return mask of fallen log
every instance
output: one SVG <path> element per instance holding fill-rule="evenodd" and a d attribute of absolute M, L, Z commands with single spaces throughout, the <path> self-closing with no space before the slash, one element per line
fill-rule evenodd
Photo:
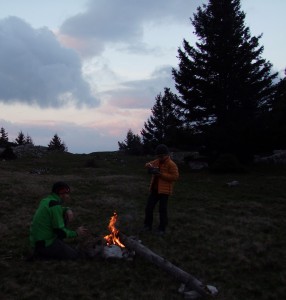
<path fill-rule="evenodd" d="M 181 283 L 185 284 L 186 287 L 190 289 L 195 290 L 200 296 L 204 297 L 215 296 L 212 290 L 208 288 L 208 286 L 204 284 L 192 275 L 186 272 L 174 265 L 172 263 L 158 255 L 134 239 L 126 236 L 120 232 L 119 235 L 121 242 L 129 249 L 135 251 L 135 253 L 144 258 L 150 262 L 153 263 L 177 279 Z"/>

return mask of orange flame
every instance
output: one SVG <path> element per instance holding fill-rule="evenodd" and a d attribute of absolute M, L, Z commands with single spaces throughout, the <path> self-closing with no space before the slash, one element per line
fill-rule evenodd
<path fill-rule="evenodd" d="M 105 236 L 104 238 L 107 242 L 107 245 L 111 245 L 112 244 L 120 246 L 121 248 L 125 248 L 125 245 L 121 243 L 118 234 L 119 236 L 119 230 L 115 227 L 116 221 L 117 223 L 117 218 L 118 216 L 116 212 L 114 212 L 112 218 L 111 216 L 110 221 L 108 227 L 108 228 L 111 233 L 110 234 Z"/>

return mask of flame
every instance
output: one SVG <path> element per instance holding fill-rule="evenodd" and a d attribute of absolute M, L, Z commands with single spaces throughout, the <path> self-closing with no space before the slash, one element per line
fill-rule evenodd
<path fill-rule="evenodd" d="M 116 221 L 117 223 L 117 218 L 118 216 L 116 212 L 114 212 L 112 218 L 111 216 L 110 221 L 108 227 L 108 228 L 111 233 L 110 234 L 105 236 L 104 238 L 107 242 L 107 245 L 111 245 L 112 244 L 120 246 L 121 248 L 125 248 L 125 245 L 121 243 L 118 234 L 119 236 L 119 230 L 115 227 Z"/>

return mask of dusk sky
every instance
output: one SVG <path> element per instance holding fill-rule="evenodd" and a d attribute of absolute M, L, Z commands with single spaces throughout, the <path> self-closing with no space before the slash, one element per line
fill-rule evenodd
<path fill-rule="evenodd" d="M 47 1 L 33 0 L 0 0 L 0 127 L 4 127 L 12 143 L 20 131 L 31 136 L 35 145 L 47 146 L 56 132 L 72 153 L 86 153 L 118 150 L 118 141 L 124 141 L 129 128 L 138 135 L 149 117 L 157 95 L 164 92 L 164 87 L 169 87 L 175 92 L 171 69 L 178 66 L 177 51 L 185 38 L 192 46 L 197 41 L 190 19 L 198 6 L 209 1 L 203 0 L 146 0 L 142 1 L 128 0 L 51 0 Z M 265 48 L 262 56 L 273 64 L 273 71 L 278 71 L 282 79 L 286 65 L 286 39 L 285 35 L 286 21 L 285 15 L 286 7 L 286 0 L 241 0 L 242 9 L 246 14 L 246 24 L 250 29 L 251 35 L 256 36 L 263 34 L 259 44 Z"/>

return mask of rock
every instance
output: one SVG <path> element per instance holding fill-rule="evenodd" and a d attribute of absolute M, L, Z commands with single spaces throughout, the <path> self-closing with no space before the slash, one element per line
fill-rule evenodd
<path fill-rule="evenodd" d="M 178 291 L 179 293 L 184 295 L 184 299 L 197 299 L 202 298 L 202 294 L 201 296 L 197 291 L 193 290 L 189 290 L 186 286 L 186 284 L 182 283 L 179 288 Z M 212 296 L 216 296 L 218 293 L 218 289 L 214 286 L 210 285 L 206 285 L 207 289 Z"/>
<path fill-rule="evenodd" d="M 47 147 L 41 146 L 35 146 L 31 144 L 27 144 L 25 145 L 21 145 L 14 147 L 13 148 L 14 153 L 20 158 L 25 157 L 29 157 L 40 158 L 44 156 L 47 153 L 48 149 Z"/>
<path fill-rule="evenodd" d="M 264 156 L 255 156 L 254 161 L 256 163 L 276 164 L 286 164 L 286 150 L 274 150 L 272 155 Z"/>
<path fill-rule="evenodd" d="M 203 161 L 189 161 L 189 163 L 188 164 L 192 171 L 193 170 L 198 170 L 207 169 L 208 167 L 208 163 Z"/>
<path fill-rule="evenodd" d="M 239 182 L 235 180 L 230 182 L 229 183 L 228 181 L 227 186 L 232 187 L 240 185 L 239 184 Z"/>
<path fill-rule="evenodd" d="M 105 246 L 103 250 L 103 257 L 106 258 L 123 258 L 123 256 L 122 251 L 120 247 L 116 245 L 112 245 L 108 246 Z"/>

